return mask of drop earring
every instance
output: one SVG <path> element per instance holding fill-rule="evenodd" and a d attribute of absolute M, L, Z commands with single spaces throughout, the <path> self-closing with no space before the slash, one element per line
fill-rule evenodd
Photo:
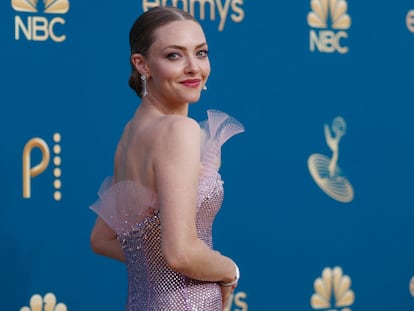
<path fill-rule="evenodd" d="M 141 75 L 142 87 L 142 95 L 143 97 L 147 95 L 148 94 L 147 89 L 147 80 L 145 75 Z"/>
<path fill-rule="evenodd" d="M 207 88 L 206 83 L 203 87 L 203 90 L 207 90 Z"/>

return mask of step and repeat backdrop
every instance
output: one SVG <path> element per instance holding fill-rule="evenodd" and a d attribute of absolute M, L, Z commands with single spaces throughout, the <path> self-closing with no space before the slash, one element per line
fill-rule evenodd
<path fill-rule="evenodd" d="M 219 109 L 235 117 L 244 124 L 247 131 L 224 144 L 221 172 L 227 195 L 214 227 L 215 248 L 235 259 L 241 270 L 241 280 L 226 311 L 303 310 L 347 311 L 354 310 L 414 310 L 414 198 L 414 95 L 414 1 L 303 0 L 299 1 L 231 0 L 129 0 L 125 1 L 29 0 L 3 0 L 0 4 L 1 147 L 0 216 L 0 309 L 6 311 L 106 311 L 123 310 L 126 294 L 126 271 L 123 264 L 94 254 L 90 249 L 89 236 L 96 216 L 87 208 L 96 200 L 98 187 L 105 177 L 112 174 L 112 161 L 117 141 L 125 125 L 139 104 L 139 100 L 128 86 L 129 68 L 128 31 L 137 16 L 152 7 L 160 5 L 178 6 L 196 16 L 204 27 L 209 45 L 212 74 L 200 101 L 190 107 L 190 116 L 201 121 L 206 119 L 206 109 Z"/>

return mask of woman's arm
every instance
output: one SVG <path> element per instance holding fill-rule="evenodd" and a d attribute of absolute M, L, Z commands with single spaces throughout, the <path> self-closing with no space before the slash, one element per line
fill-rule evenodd
<path fill-rule="evenodd" d="M 92 250 L 96 253 L 105 256 L 124 262 L 125 261 L 124 254 L 122 250 L 120 242 L 117 238 L 116 233 L 98 216 L 92 231 L 90 239 L 91 245 Z"/>
<path fill-rule="evenodd" d="M 203 241 L 198 238 L 195 221 L 196 217 L 197 191 L 199 181 L 200 161 L 200 127 L 193 119 L 179 117 L 169 117 L 168 123 L 157 143 L 156 158 L 154 162 L 154 171 L 159 202 L 162 227 L 162 233 L 161 242 L 163 255 L 171 268 L 185 275 L 198 280 L 229 283 L 235 279 L 236 273 L 234 263 L 230 258 L 223 256 L 218 252 L 210 249 Z"/>

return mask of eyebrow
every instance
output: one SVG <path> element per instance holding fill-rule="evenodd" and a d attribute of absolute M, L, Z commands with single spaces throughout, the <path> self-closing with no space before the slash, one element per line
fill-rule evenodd
<path fill-rule="evenodd" d="M 187 48 L 183 46 L 177 45 L 170 45 L 166 47 L 162 50 L 170 49 L 168 48 L 178 49 L 183 51 L 187 50 Z M 197 49 L 198 49 L 202 47 L 207 46 L 207 43 L 205 42 L 200 44 L 199 44 L 194 48 Z"/>

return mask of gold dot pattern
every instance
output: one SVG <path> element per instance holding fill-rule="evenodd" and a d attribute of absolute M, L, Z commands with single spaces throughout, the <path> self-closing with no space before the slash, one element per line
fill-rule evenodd
<path fill-rule="evenodd" d="M 60 154 L 61 150 L 61 149 L 60 145 L 54 145 L 54 146 L 53 150 L 56 155 Z"/>
<path fill-rule="evenodd" d="M 61 157 L 57 156 L 55 156 L 53 161 L 54 161 L 55 166 L 60 166 L 61 164 Z"/>
<path fill-rule="evenodd" d="M 55 179 L 53 184 L 54 184 L 55 191 L 54 194 L 54 199 L 59 202 L 62 198 L 62 194 L 61 190 L 62 186 L 61 178 L 62 172 L 60 167 L 62 163 L 62 159 L 60 155 L 61 153 L 61 137 L 60 133 L 55 133 L 53 136 L 54 143 L 55 143 L 53 147 L 53 151 L 55 154 L 53 161 L 55 167 L 53 173 L 54 171 L 54 175 Z"/>
<path fill-rule="evenodd" d="M 62 185 L 61 180 L 57 179 L 54 181 L 54 185 L 55 189 L 60 189 Z"/>

